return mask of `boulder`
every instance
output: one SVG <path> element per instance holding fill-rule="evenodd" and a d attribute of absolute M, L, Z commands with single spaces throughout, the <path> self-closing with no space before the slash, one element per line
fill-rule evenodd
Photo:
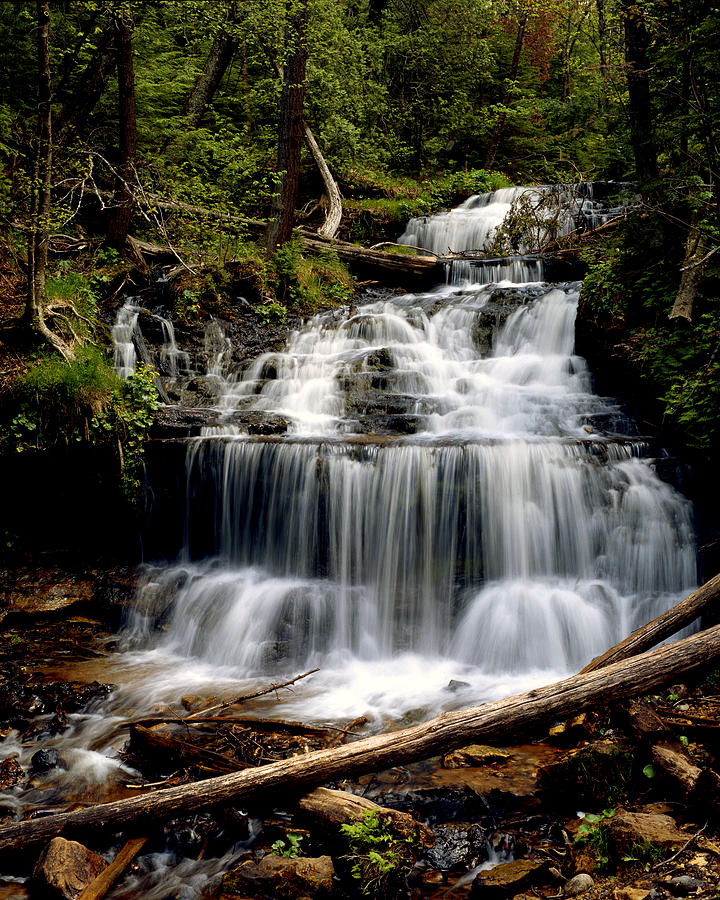
<path fill-rule="evenodd" d="M 37 862 L 33 875 L 43 891 L 43 896 L 59 897 L 75 900 L 80 894 L 108 865 L 104 859 L 80 843 L 56 837 L 46 846 Z"/>
<path fill-rule="evenodd" d="M 478 874 L 472 884 L 472 895 L 487 900 L 501 900 L 508 897 L 514 897 L 526 888 L 536 883 L 540 883 L 545 879 L 548 867 L 548 862 L 536 860 L 517 860 L 513 862 L 501 864 Z"/>
<path fill-rule="evenodd" d="M 586 873 L 578 873 L 567 881 L 564 886 L 563 893 L 565 897 L 574 897 L 582 894 L 591 889 L 595 883 L 592 877 Z"/>
<path fill-rule="evenodd" d="M 321 898 L 330 896 L 333 889 L 334 866 L 330 855 L 315 858 L 301 857 L 293 859 L 269 854 L 260 860 L 249 860 L 225 875 L 222 882 L 221 898 L 256 897 L 273 898 L 279 900 L 295 900 L 300 897 L 314 897 Z"/>
<path fill-rule="evenodd" d="M 677 828 L 675 821 L 668 815 L 648 813 L 634 813 L 620 810 L 608 822 L 607 828 L 612 846 L 618 856 L 629 854 L 637 845 L 649 843 L 666 850 L 675 850 L 682 846 L 691 836 Z"/>

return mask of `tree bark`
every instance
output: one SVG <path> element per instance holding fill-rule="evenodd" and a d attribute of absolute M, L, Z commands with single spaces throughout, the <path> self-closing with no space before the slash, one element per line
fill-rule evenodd
<path fill-rule="evenodd" d="M 522 13 L 519 19 L 510 71 L 508 77 L 508 87 L 504 95 L 502 103 L 504 108 L 499 117 L 494 128 L 490 146 L 485 161 L 485 167 L 489 169 L 494 163 L 505 128 L 507 117 L 507 107 L 511 98 L 511 87 L 517 79 L 528 19 L 527 14 Z"/>
<path fill-rule="evenodd" d="M 633 150 L 637 178 L 641 184 L 657 177 L 658 173 L 656 151 L 653 134 L 648 52 L 650 41 L 642 10 L 642 4 L 636 0 L 622 0 L 624 23 L 624 35 L 626 74 L 629 99 L 629 116 L 630 138 Z"/>
<path fill-rule="evenodd" d="M 288 56 L 285 66 L 281 99 L 278 145 L 278 169 L 280 180 L 279 189 L 273 199 L 273 218 L 268 231 L 268 248 L 271 253 L 288 241 L 292 234 L 298 193 L 301 149 L 303 138 L 304 93 L 305 89 L 307 0 L 298 0 L 285 31 L 285 38 Z"/>
<path fill-rule="evenodd" d="M 116 205 L 112 212 L 109 225 L 108 236 L 110 244 L 118 250 L 123 250 L 127 238 L 132 214 L 133 194 L 129 187 L 135 177 L 135 163 L 137 143 L 135 88 L 132 42 L 132 22 L 119 15 L 114 22 L 118 79 L 119 115 L 119 160 L 114 199 Z"/>
<path fill-rule="evenodd" d="M 48 0 L 37 0 L 38 105 L 37 128 L 31 188 L 30 223 L 28 242 L 28 270 L 26 300 L 24 317 L 27 323 L 44 338 L 67 360 L 72 360 L 74 354 L 69 344 L 47 326 L 44 315 L 46 296 L 46 274 L 50 234 L 52 146 L 51 78 L 49 37 L 50 31 L 50 10 Z"/>
<path fill-rule="evenodd" d="M 340 191 L 325 160 L 314 136 L 308 125 L 304 122 L 303 126 L 305 140 L 321 175 L 328 199 L 329 206 L 323 226 L 318 230 L 318 234 L 325 238 L 334 239 L 342 219 L 342 205 Z"/>
<path fill-rule="evenodd" d="M 642 694 L 716 659 L 720 654 L 720 625 L 704 632 L 589 674 L 581 674 L 510 698 L 467 709 L 445 713 L 425 723 L 386 734 L 375 735 L 338 748 L 316 751 L 256 768 L 130 798 L 0 827 L 0 851 L 48 839 L 63 831 L 124 825 L 190 813 L 213 806 L 247 801 L 272 790 L 305 790 L 331 780 L 358 775 L 427 758 L 481 740 L 498 740 L 595 706 Z"/>
<path fill-rule="evenodd" d="M 238 46 L 237 38 L 230 36 L 223 27 L 215 37 L 202 71 L 196 80 L 182 108 L 181 115 L 185 117 L 190 128 L 195 128 L 199 125 L 206 108 L 213 98 Z M 230 13 L 231 21 L 234 16 L 234 3 Z"/>
<path fill-rule="evenodd" d="M 677 294 L 671 311 L 669 315 L 669 319 L 682 318 L 691 323 L 693 309 L 703 277 L 707 248 L 702 234 L 692 222 L 687 237 L 684 262 L 681 271 L 681 279 Z"/>
<path fill-rule="evenodd" d="M 581 670 L 582 675 L 640 653 L 654 646 L 666 638 L 676 633 L 699 617 L 708 607 L 720 598 L 720 574 L 699 588 L 678 604 L 634 632 L 622 641 L 592 661 Z"/>

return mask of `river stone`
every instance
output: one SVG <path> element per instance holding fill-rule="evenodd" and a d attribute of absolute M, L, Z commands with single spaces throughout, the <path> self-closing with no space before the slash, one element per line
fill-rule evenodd
<path fill-rule="evenodd" d="M 548 867 L 547 862 L 536 860 L 518 860 L 498 865 L 477 875 L 472 886 L 472 895 L 482 897 L 486 900 L 502 900 L 502 898 L 515 896 L 528 886 L 543 881 Z"/>
<path fill-rule="evenodd" d="M 513 756 L 510 752 L 483 745 L 474 744 L 456 750 L 443 757 L 442 762 L 443 768 L 449 769 L 487 765 L 497 762 L 505 762 Z"/>
<path fill-rule="evenodd" d="M 42 896 L 62 897 L 68 900 L 75 900 L 80 894 L 108 865 L 104 859 L 80 843 L 56 837 L 46 846 L 37 862 L 33 875 L 36 880 L 49 893 Z"/>
<path fill-rule="evenodd" d="M 565 897 L 573 897 L 582 894 L 591 889 L 594 885 L 594 880 L 588 873 L 578 873 L 565 883 L 563 892 Z"/>
<path fill-rule="evenodd" d="M 630 852 L 635 845 L 648 842 L 664 849 L 673 850 L 682 846 L 688 839 L 689 835 L 677 828 L 675 821 L 669 816 L 660 814 L 642 813 L 634 813 L 620 810 L 608 822 L 609 837 L 618 856 L 624 855 Z"/>
<path fill-rule="evenodd" d="M 296 900 L 300 897 L 327 897 L 332 893 L 333 887 L 334 866 L 330 856 L 323 856 L 316 858 L 299 857 L 294 859 L 272 855 L 268 855 L 258 861 L 250 860 L 223 876 L 221 898 L 230 898 L 256 896 L 281 900 Z"/>
<path fill-rule="evenodd" d="M 42 774 L 50 771 L 55 768 L 67 769 L 67 763 L 56 748 L 50 749 L 42 749 L 37 751 L 31 758 L 31 768 L 33 773 Z"/>
<path fill-rule="evenodd" d="M 703 888 L 704 883 L 688 875 L 682 875 L 671 878 L 663 883 L 663 887 L 667 888 L 674 896 L 686 896 L 687 894 L 694 893 Z"/>

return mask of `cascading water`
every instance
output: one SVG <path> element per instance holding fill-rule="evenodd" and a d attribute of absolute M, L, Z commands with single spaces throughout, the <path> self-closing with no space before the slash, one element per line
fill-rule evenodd
<path fill-rule="evenodd" d="M 212 377 L 223 382 L 221 406 L 227 423 L 188 446 L 186 546 L 178 565 L 149 569 L 126 646 L 156 645 L 155 654 L 176 665 L 193 660 L 226 677 L 248 677 L 306 665 L 322 666 L 312 692 L 299 692 L 296 713 L 323 718 L 371 713 L 393 715 L 500 695 L 574 671 L 637 625 L 671 605 L 695 585 L 694 541 L 689 504 L 655 474 L 645 446 L 611 401 L 593 395 L 585 362 L 574 354 L 573 336 L 579 284 L 505 283 L 440 287 L 424 295 L 375 296 L 344 317 L 319 314 L 291 337 L 283 351 L 260 356 L 241 376 L 227 376 L 220 361 Z M 456 216 L 452 225 L 457 242 L 469 245 L 498 225 L 514 188 L 470 206 L 472 216 Z M 250 410 L 286 418 L 288 435 L 257 440 L 232 424 L 233 413 Z M 437 218 L 411 241 L 433 244 Z M 166 610 L 160 642 L 151 627 L 156 609 Z M 449 681 L 466 685 L 451 696 Z M 214 343 L 221 360 L 223 343 L 215 334 Z"/>

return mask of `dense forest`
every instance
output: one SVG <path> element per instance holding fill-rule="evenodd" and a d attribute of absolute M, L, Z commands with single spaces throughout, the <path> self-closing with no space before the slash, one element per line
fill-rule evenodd
<path fill-rule="evenodd" d="M 128 271 L 149 271 L 163 258 L 174 263 L 171 290 L 177 315 L 186 319 L 213 312 L 231 279 L 251 281 L 265 322 L 282 321 L 288 308 L 304 313 L 351 298 L 353 276 L 330 248 L 320 254 L 303 251 L 294 225 L 358 241 L 394 240 L 406 220 L 505 184 L 568 183 L 603 180 L 635 182 L 643 200 L 621 225 L 578 250 L 587 271 L 583 316 L 622 346 L 621 358 L 631 358 L 669 426 L 681 423 L 680 442 L 705 454 L 716 445 L 717 250 L 720 221 L 717 13 L 711 3 L 552 0 L 548 2 L 331 2 L 323 0 L 284 2 L 78 2 L 3 2 L 0 7 L 3 69 L 0 79 L 0 156 L 4 335 L 2 384 L 6 451 L 70 440 L 76 430 L 94 439 L 120 431 L 131 445 L 143 430 L 150 393 L 141 376 L 122 397 L 104 358 L 103 310 L 124 288 Z M 27 372 L 28 352 L 38 364 Z"/>

